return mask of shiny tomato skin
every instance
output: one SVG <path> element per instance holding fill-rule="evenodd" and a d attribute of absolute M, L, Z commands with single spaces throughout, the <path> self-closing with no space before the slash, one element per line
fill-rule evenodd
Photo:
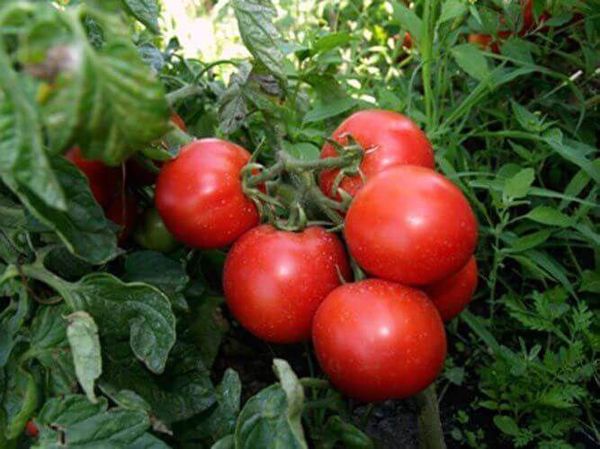
<path fill-rule="evenodd" d="M 379 279 L 369 279 L 359 282 L 346 284 L 332 291 L 318 309 L 313 323 L 313 342 L 320 365 L 335 387 L 347 395 L 356 399 L 370 402 L 409 397 L 421 391 L 434 381 L 442 368 L 446 354 L 446 337 L 443 323 L 435 307 L 422 291 Z"/>
<path fill-rule="evenodd" d="M 474 252 L 477 239 L 477 222 L 469 203 L 460 190 L 445 177 L 427 168 L 414 166 L 399 166 L 387 170 L 372 178 L 355 197 L 346 215 L 344 232 L 349 251 L 359 265 L 375 277 L 410 285 L 426 285 L 445 278 L 463 267 Z"/>
<path fill-rule="evenodd" d="M 275 343 L 296 343 L 310 338 L 313 316 L 319 305 L 331 291 L 341 284 L 339 273 L 347 280 L 351 276 L 347 257 L 341 241 L 333 234 L 320 227 L 310 227 L 300 232 L 280 231 L 269 225 L 262 225 L 244 234 L 233 246 L 226 259 L 223 277 L 223 285 L 227 304 L 233 315 L 243 326 L 258 338 Z"/>
<path fill-rule="evenodd" d="M 443 320 L 448 322 L 465 309 L 470 302 L 477 287 L 478 274 L 477 265 L 475 257 L 471 257 L 465 266 L 456 273 L 434 284 L 429 285 L 424 288 L 425 292 L 437 308 Z"/>
<path fill-rule="evenodd" d="M 106 217 L 121 227 L 121 229 L 118 235 L 118 241 L 120 245 L 123 245 L 127 240 L 131 234 L 137 222 L 137 201 L 134 195 L 129 192 L 119 194 L 106 210 Z"/>
<path fill-rule="evenodd" d="M 164 165 L 158 177 L 155 194 L 155 204 L 167 228 L 176 239 L 192 247 L 207 249 L 224 247 L 231 244 L 245 232 L 259 224 L 259 216 L 256 206 L 243 192 L 240 172 L 250 159 L 250 154 L 243 148 L 231 142 L 213 138 L 194 141 L 182 148 L 178 156 Z"/>
<path fill-rule="evenodd" d="M 92 193 L 97 202 L 104 208 L 108 207 L 112 201 L 118 194 L 122 185 L 122 173 L 120 168 L 110 167 L 99 161 L 85 159 L 78 147 L 72 147 L 65 155 L 66 158 L 79 168 L 88 179 Z"/>
<path fill-rule="evenodd" d="M 367 179 L 390 167 L 405 164 L 418 165 L 434 169 L 434 155 L 432 146 L 425 134 L 414 122 L 404 115 L 392 111 L 382 110 L 364 110 L 353 114 L 342 123 L 333 133 L 332 139 L 343 145 L 349 145 L 348 134 L 352 136 L 366 151 L 360 166 L 361 171 Z M 339 194 L 332 192 L 333 186 L 339 170 L 324 170 L 320 176 L 320 186 L 322 191 L 332 198 L 339 199 Z M 345 177 L 339 186 L 353 197 L 363 185 L 363 181 L 360 175 Z M 337 151 L 329 142 L 322 147 L 321 158 L 334 157 L 338 155 Z"/>

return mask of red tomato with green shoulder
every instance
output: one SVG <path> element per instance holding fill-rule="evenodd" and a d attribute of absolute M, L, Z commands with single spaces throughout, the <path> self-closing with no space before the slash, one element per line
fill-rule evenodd
<path fill-rule="evenodd" d="M 350 269 L 343 245 L 335 235 L 320 227 L 309 227 L 300 232 L 280 231 L 269 225 L 262 225 L 247 232 L 233 246 L 226 259 L 223 276 L 223 285 L 227 304 L 234 317 L 248 330 L 257 337 L 270 342 L 281 343 L 294 343 L 310 338 L 313 317 L 319 305 L 331 291 L 341 284 L 340 276 L 349 279 Z"/>
<path fill-rule="evenodd" d="M 349 250 L 358 264 L 373 276 L 408 285 L 427 285 L 445 278 L 456 272 L 465 265 L 473 253 L 477 242 L 478 227 L 476 219 L 467 199 L 455 185 L 443 176 L 427 168 L 407 165 L 389 169 L 372 178 L 357 194 L 350 206 L 345 219 L 344 231 Z"/>
<path fill-rule="evenodd" d="M 231 142 L 213 138 L 193 141 L 182 148 L 178 156 L 174 159 L 165 163 L 161 170 L 157 181 L 155 195 L 155 205 L 167 228 L 176 239 L 192 247 L 206 249 L 214 249 L 230 245 L 244 233 L 259 224 L 259 213 L 253 201 L 245 195 L 242 188 L 241 171 L 250 159 L 250 154 L 244 148 Z"/>
<path fill-rule="evenodd" d="M 118 237 L 119 244 L 122 245 L 126 242 L 135 227 L 137 220 L 137 201 L 134 195 L 129 192 L 125 192 L 118 195 L 115 199 L 109 206 L 106 211 L 106 217 L 121 227 Z"/>
<path fill-rule="evenodd" d="M 426 286 L 424 290 L 437 308 L 443 320 L 448 321 L 452 319 L 465 309 L 470 302 L 477 287 L 478 273 L 475 257 L 471 257 L 466 265 L 456 273 L 434 284 Z"/>
<path fill-rule="evenodd" d="M 113 199 L 117 196 L 122 186 L 122 173 L 121 168 L 111 167 L 99 161 L 85 159 L 78 147 L 72 147 L 65 155 L 66 158 L 79 168 L 87 178 L 93 195 L 97 202 L 104 208 L 108 207 Z"/>
<path fill-rule="evenodd" d="M 436 308 L 421 290 L 378 279 L 370 279 L 358 282 L 346 284 L 333 290 L 318 308 L 313 325 L 313 343 L 320 365 L 335 387 L 352 398 L 370 402 L 409 397 L 421 391 L 431 384 L 442 369 L 446 354 L 446 337 L 443 323 Z"/>
<path fill-rule="evenodd" d="M 426 135 L 414 122 L 404 115 L 392 111 L 382 110 L 364 110 L 353 114 L 342 123 L 335 131 L 332 136 L 333 140 L 345 146 L 351 143 L 349 135 L 366 150 L 359 168 L 367 179 L 393 166 L 408 164 L 434 168 L 434 155 L 432 146 Z M 339 194 L 333 191 L 334 183 L 339 170 L 324 170 L 320 176 L 320 185 L 322 192 L 334 199 L 339 199 Z M 354 196 L 363 185 L 363 181 L 360 175 L 344 177 L 339 187 L 351 195 Z M 327 143 L 322 147 L 321 158 L 335 157 L 339 154 L 333 145 Z"/>

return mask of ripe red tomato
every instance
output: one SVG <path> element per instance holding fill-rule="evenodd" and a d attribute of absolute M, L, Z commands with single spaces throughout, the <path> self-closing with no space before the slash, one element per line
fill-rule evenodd
<path fill-rule="evenodd" d="M 32 420 L 28 420 L 26 424 L 25 431 L 26 435 L 30 437 L 31 438 L 37 438 L 39 435 L 39 430 L 38 428 Z"/>
<path fill-rule="evenodd" d="M 443 323 L 435 307 L 422 291 L 379 279 L 370 279 L 341 286 L 330 293 L 318 309 L 313 323 L 313 340 L 316 354 L 322 368 L 336 387 L 349 396 L 364 401 L 376 401 L 403 398 L 414 395 L 432 383 L 442 368 L 446 353 L 446 338 Z"/>
<path fill-rule="evenodd" d="M 417 165 L 434 168 L 434 156 L 431 144 L 424 133 L 417 125 L 404 115 L 392 111 L 380 110 L 366 110 L 355 113 L 348 118 L 333 132 L 332 139 L 343 145 L 349 145 L 349 134 L 367 151 L 359 167 L 367 179 L 390 167 L 405 164 Z M 320 174 L 320 187 L 325 194 L 335 199 L 339 199 L 339 194 L 332 192 L 334 182 L 339 170 L 326 170 Z M 353 197 L 364 183 L 359 175 L 345 177 L 339 186 Z M 339 154 L 332 144 L 327 143 L 322 147 L 321 158 L 335 157 Z"/>
<path fill-rule="evenodd" d="M 127 240 L 135 227 L 137 220 L 137 201 L 135 197 L 132 193 L 128 192 L 119 194 L 106 210 L 106 217 L 122 228 L 118 236 L 118 241 L 120 245 L 123 245 Z"/>
<path fill-rule="evenodd" d="M 443 320 L 448 321 L 455 317 L 466 308 L 476 290 L 478 273 L 475 257 L 471 257 L 466 265 L 458 272 L 434 284 L 428 285 L 424 289 L 427 294 L 437 308 Z"/>
<path fill-rule="evenodd" d="M 113 199 L 121 189 L 122 181 L 122 174 L 120 168 L 110 167 L 99 161 L 85 159 L 82 155 L 79 147 L 72 147 L 64 156 L 80 169 L 88 179 L 92 193 L 97 202 L 104 208 L 108 207 Z"/>
<path fill-rule="evenodd" d="M 166 226 L 176 239 L 190 246 L 204 249 L 224 247 L 231 244 L 245 232 L 259 224 L 259 215 L 255 204 L 243 193 L 240 172 L 250 159 L 250 154 L 243 148 L 233 143 L 218 139 L 204 139 L 194 141 L 182 148 L 180 154 L 174 159 L 166 163 L 162 168 L 157 181 L 155 196 L 155 204 Z"/>
<path fill-rule="evenodd" d="M 371 179 L 354 198 L 345 219 L 345 236 L 350 252 L 360 266 L 374 276 L 409 285 L 426 285 L 445 278 L 464 266 L 473 253 L 477 239 L 477 223 L 468 201 L 457 187 L 441 175 L 427 168 L 414 166 L 402 166 L 389 169 Z"/>
<path fill-rule="evenodd" d="M 247 232 L 233 246 L 227 257 L 224 268 L 223 283 L 227 305 L 236 319 L 255 336 L 264 340 L 277 343 L 290 343 L 303 341 L 310 337 L 312 321 L 316 309 L 329 293 L 341 283 L 339 275 L 349 280 L 350 271 L 346 254 L 341 241 L 333 234 L 320 227 L 310 227 L 300 232 L 280 231 L 269 225 L 262 225 Z"/>

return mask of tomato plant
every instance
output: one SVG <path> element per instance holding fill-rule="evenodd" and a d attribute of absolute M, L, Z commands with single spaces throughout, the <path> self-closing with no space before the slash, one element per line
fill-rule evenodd
<path fill-rule="evenodd" d="M 374 276 L 411 285 L 425 285 L 442 279 L 455 272 L 465 264 L 474 251 L 477 239 L 477 223 L 468 201 L 456 186 L 442 176 L 427 168 L 412 166 L 403 166 L 387 170 L 374 178 L 357 194 L 347 213 L 344 232 L 350 252 L 361 267 Z"/>
<path fill-rule="evenodd" d="M 358 169 L 360 172 L 342 178 L 340 182 L 335 181 L 340 174 L 340 169 L 322 171 L 320 178 L 320 187 L 325 194 L 334 198 L 338 198 L 338 194 L 333 190 L 338 187 L 354 196 L 363 184 L 363 176 L 367 179 L 390 167 L 405 164 L 417 165 L 434 168 L 434 160 L 433 149 L 425 134 L 414 122 L 404 115 L 392 111 L 378 110 L 366 110 L 355 113 L 345 120 L 333 133 L 332 139 L 343 146 L 351 143 L 353 139 L 364 149 L 365 153 Z M 338 151 L 332 143 L 326 143 L 321 152 L 321 158 L 337 157 Z"/>
<path fill-rule="evenodd" d="M 435 307 L 422 291 L 386 281 L 373 279 L 343 285 L 331 292 L 319 308 L 314 318 L 313 337 L 316 354 L 323 369 L 335 386 L 348 395 L 363 401 L 375 401 L 412 396 L 427 387 L 442 369 L 446 353 L 446 337 L 442 321 Z"/>
<path fill-rule="evenodd" d="M 465 266 L 456 273 L 434 284 L 426 286 L 424 290 L 435 305 L 444 321 L 449 321 L 460 313 L 468 304 L 471 300 L 477 286 L 477 279 L 478 275 L 475 257 L 471 257 Z"/>
<path fill-rule="evenodd" d="M 180 241 L 194 247 L 203 248 L 217 248 L 226 246 L 232 243 L 246 231 L 258 224 L 259 216 L 255 204 L 243 193 L 240 170 L 248 163 L 250 156 L 246 150 L 233 143 L 217 139 L 201 139 L 184 146 L 177 157 L 163 166 L 159 175 L 156 187 L 156 207 L 169 231 Z"/>
<path fill-rule="evenodd" d="M 342 244 L 336 236 L 319 227 L 309 227 L 300 232 L 279 231 L 271 226 L 263 225 L 244 234 L 235 244 L 227 256 L 223 276 L 224 291 L 228 307 L 239 322 L 257 337 L 271 342 L 286 343 L 303 341 L 310 337 L 312 320 L 316 310 L 327 294 L 340 284 L 342 279 L 349 279 L 350 272 L 346 254 Z"/>

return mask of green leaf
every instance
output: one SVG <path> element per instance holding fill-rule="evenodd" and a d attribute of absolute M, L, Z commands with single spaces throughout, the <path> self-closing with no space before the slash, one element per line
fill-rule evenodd
<path fill-rule="evenodd" d="M 285 141 L 284 144 L 284 148 L 285 152 L 297 159 L 305 161 L 315 160 L 319 159 L 320 155 L 320 150 L 318 147 L 311 143 L 306 142 L 292 143 Z"/>
<path fill-rule="evenodd" d="M 463 15 L 467 12 L 467 6 L 464 1 L 460 0 L 447 0 L 442 4 L 442 8 L 440 16 L 438 20 L 438 26 L 446 22 L 454 19 Z"/>
<path fill-rule="evenodd" d="M 534 232 L 520 237 L 512 242 L 510 250 L 514 252 L 521 252 L 538 246 L 544 243 L 552 234 L 552 230 L 542 230 L 540 231 Z"/>
<path fill-rule="evenodd" d="M 364 433 L 355 426 L 343 420 L 338 414 L 330 417 L 324 425 L 322 445 L 323 449 L 332 449 L 336 447 L 343 447 L 346 449 L 374 449 L 373 441 Z"/>
<path fill-rule="evenodd" d="M 497 415 L 493 419 L 494 423 L 500 430 L 506 434 L 511 436 L 515 436 L 519 435 L 520 431 L 519 427 L 513 418 L 507 416 Z"/>
<path fill-rule="evenodd" d="M 526 108 L 520 105 L 516 101 L 511 101 L 512 110 L 515 117 L 523 129 L 532 133 L 536 134 L 544 130 L 546 127 L 541 119 L 536 115 L 527 110 Z"/>
<path fill-rule="evenodd" d="M 568 216 L 556 209 L 546 206 L 538 206 L 525 215 L 525 217 L 533 221 L 550 226 L 565 227 L 571 226 L 574 222 L 572 218 Z"/>
<path fill-rule="evenodd" d="M 48 135 L 50 146 L 55 152 L 61 152 L 76 143 L 80 146 L 86 158 L 103 161 L 110 165 L 117 165 L 167 132 L 169 128 L 168 118 L 170 113 L 163 86 L 143 60 L 128 33 L 128 28 L 120 19 L 119 15 L 98 13 L 94 8 L 85 9 L 87 14 L 72 15 L 67 11 L 59 10 L 48 5 L 37 7 L 20 50 L 21 62 L 32 73 L 40 73 L 40 78 L 48 78 L 43 73 L 44 66 L 55 64 L 57 68 L 45 95 L 40 96 L 42 116 Z M 81 32 L 82 22 L 85 16 L 96 21 L 103 31 L 104 42 L 97 48 L 92 46 Z M 48 29 L 48 22 L 65 24 Z M 40 51 L 46 60 L 40 65 Z"/>
<path fill-rule="evenodd" d="M 520 171 L 510 178 L 505 181 L 503 192 L 506 197 L 514 199 L 520 198 L 526 196 L 535 178 L 535 174 L 534 170 L 530 168 L 527 168 Z"/>
<path fill-rule="evenodd" d="M 102 372 L 102 364 L 100 344 L 97 327 L 92 317 L 85 312 L 75 312 L 67 317 L 69 324 L 67 328 L 67 335 L 73 356 L 74 365 L 77 378 L 82 388 L 91 402 L 96 402 L 96 397 L 94 391 L 94 383 L 100 376 Z"/>
<path fill-rule="evenodd" d="M 125 260 L 124 268 L 125 272 L 122 278 L 124 282 L 143 282 L 155 286 L 168 296 L 174 306 L 178 306 L 180 309 L 187 310 L 188 308 L 185 298 L 182 293 L 189 281 L 189 277 L 181 263 L 167 257 L 161 253 L 153 251 L 138 251 L 128 255 Z"/>
<path fill-rule="evenodd" d="M 282 38 L 275 25 L 276 10 L 270 0 L 233 0 L 233 5 L 238 24 L 241 37 L 245 45 L 253 56 L 262 64 L 285 86 L 286 81 L 286 77 L 283 69 L 284 55 L 281 50 L 282 46 Z"/>
<path fill-rule="evenodd" d="M 200 352 L 203 363 L 208 367 L 212 366 L 218 354 L 222 340 L 228 328 L 226 321 L 222 314 L 220 307 L 224 300 L 222 297 L 217 297 L 205 295 L 193 306 L 192 316 L 189 325 L 189 329 L 194 338 L 197 347 Z"/>
<path fill-rule="evenodd" d="M 600 293 L 600 271 L 585 270 L 583 273 L 580 286 L 579 291 L 583 292 Z"/>
<path fill-rule="evenodd" d="M 105 398 L 100 398 L 97 404 L 90 403 L 83 395 L 70 395 L 63 398 L 53 398 L 47 401 L 36 420 L 41 427 L 40 438 L 35 447 L 39 449 L 57 447 L 57 441 L 64 441 L 65 446 L 71 448 L 137 448 L 168 449 L 167 445 L 147 433 L 150 427 L 150 419 L 146 414 L 140 411 L 128 410 L 117 408 L 108 409 L 108 404 Z"/>
<path fill-rule="evenodd" d="M 235 447 L 235 443 L 234 436 L 232 435 L 228 435 L 218 440 L 213 446 L 212 444 L 211 449 L 234 449 Z"/>
<path fill-rule="evenodd" d="M 345 45 L 351 41 L 352 37 L 349 33 L 345 32 L 337 32 L 328 34 L 318 39 L 313 45 L 311 49 L 311 54 L 315 55 L 320 53 L 324 53 Z"/>
<path fill-rule="evenodd" d="M 280 378 L 281 384 L 275 384 L 263 390 L 248 400 L 239 415 L 234 437 L 236 449 L 246 449 L 279 447 L 289 449 L 307 449 L 307 444 L 304 438 L 300 419 L 303 406 L 303 392 L 297 378 L 287 363 L 282 360 L 275 360 L 275 370 Z"/>
<path fill-rule="evenodd" d="M 61 211 L 50 207 L 37 198 L 26 191 L 19 191 L 18 194 L 20 198 L 27 206 L 32 215 L 50 229 L 56 232 L 71 253 L 93 264 L 98 264 L 106 262 L 114 258 L 117 254 L 117 246 L 115 234 L 103 211 L 93 198 L 87 179 L 78 169 L 65 159 L 61 157 L 54 157 L 51 162 L 60 183 L 63 187 L 66 197 L 67 211 Z"/>
<path fill-rule="evenodd" d="M 417 16 L 413 10 L 404 5 L 402 1 L 395 0 L 392 4 L 393 6 L 393 17 L 395 21 L 399 22 L 401 28 L 408 30 L 413 40 L 418 43 L 421 41 L 422 31 L 422 20 Z"/>
<path fill-rule="evenodd" d="M 52 306 L 45 306 L 39 309 L 31 325 L 31 353 L 46 370 L 49 381 L 49 390 L 55 394 L 67 394 L 74 393 L 77 389 L 77 379 L 72 355 L 66 333 L 67 323 L 64 317 L 69 313 L 68 307 L 63 303 Z"/>
<path fill-rule="evenodd" d="M 25 286 L 21 284 L 15 284 L 18 285 L 18 290 L 13 296 L 10 302 L 0 314 L 0 368 L 4 367 L 8 361 L 12 351 L 17 342 L 17 334 L 21 329 L 30 310 L 31 302 L 27 293 Z"/>
<path fill-rule="evenodd" d="M 312 109 L 305 114 L 303 122 L 306 124 L 320 121 L 340 115 L 356 106 L 358 104 L 357 100 L 350 97 L 345 97 L 326 103 L 319 103 Z"/>
<path fill-rule="evenodd" d="M 158 5 L 156 0 L 122 0 L 126 8 L 130 14 L 142 23 L 155 34 L 159 34 L 160 32 L 158 22 L 159 10 Z"/>
<path fill-rule="evenodd" d="M 164 369 L 168 355 L 175 342 L 175 319 L 167 297 L 155 287 L 141 283 L 124 283 L 113 276 L 105 273 L 87 275 L 79 283 L 63 285 L 61 293 L 74 311 L 82 310 L 88 312 L 94 319 L 98 325 L 101 335 L 113 338 L 121 336 L 129 336 L 130 345 L 134 353 L 152 372 L 161 373 Z"/>
<path fill-rule="evenodd" d="M 242 63 L 239 67 L 237 72 L 232 75 L 228 87 L 219 99 L 219 118 L 221 130 L 226 134 L 230 134 L 238 130 L 243 124 L 248 112 L 248 102 L 244 94 L 244 90 L 252 70 L 252 66 L 248 63 Z"/>
<path fill-rule="evenodd" d="M 480 81 L 487 79 L 490 75 L 490 73 L 487 61 L 482 51 L 476 46 L 472 44 L 462 44 L 452 48 L 451 53 L 459 67 L 467 73 L 467 74 Z"/>
<path fill-rule="evenodd" d="M 562 133 L 559 129 L 552 129 L 543 136 L 545 141 L 550 147 L 554 151 L 566 160 L 567 160 L 578 166 L 593 179 L 596 183 L 600 183 L 600 164 L 596 164 L 591 160 L 586 158 L 584 153 L 579 149 L 572 145 L 566 143 Z"/>
<path fill-rule="evenodd" d="M 65 211 L 67 207 L 65 196 L 59 183 L 50 165 L 44 146 L 39 114 L 32 99 L 26 93 L 18 74 L 12 70 L 13 64 L 5 52 L 3 42 L 0 38 L 0 105 L 0 176 L 13 192 L 27 191 L 30 196 L 52 208 Z"/>
<path fill-rule="evenodd" d="M 215 405 L 217 399 L 214 387 L 210 378 L 210 373 L 203 364 L 198 350 L 192 345 L 178 342 L 172 350 L 164 373 L 158 376 L 151 375 L 138 363 L 132 359 L 130 349 L 124 344 L 117 344 L 106 345 L 104 352 L 110 351 L 110 357 L 106 357 L 103 369 L 103 375 L 99 383 L 101 390 L 115 401 L 123 399 L 123 391 L 128 390 L 133 392 L 150 406 L 153 414 L 164 424 L 169 425 L 180 422 L 187 423 L 189 419 L 205 412 Z"/>
<path fill-rule="evenodd" d="M 4 368 L 0 368 L 0 416 L 5 416 L 4 420 L 5 424 L 4 428 L 0 428 L 0 434 L 2 434 L 9 440 L 17 438 L 22 432 L 26 423 L 32 416 L 38 405 L 39 398 L 38 385 L 39 379 L 34 378 L 34 376 L 20 364 L 17 357 L 13 357 Z"/>

